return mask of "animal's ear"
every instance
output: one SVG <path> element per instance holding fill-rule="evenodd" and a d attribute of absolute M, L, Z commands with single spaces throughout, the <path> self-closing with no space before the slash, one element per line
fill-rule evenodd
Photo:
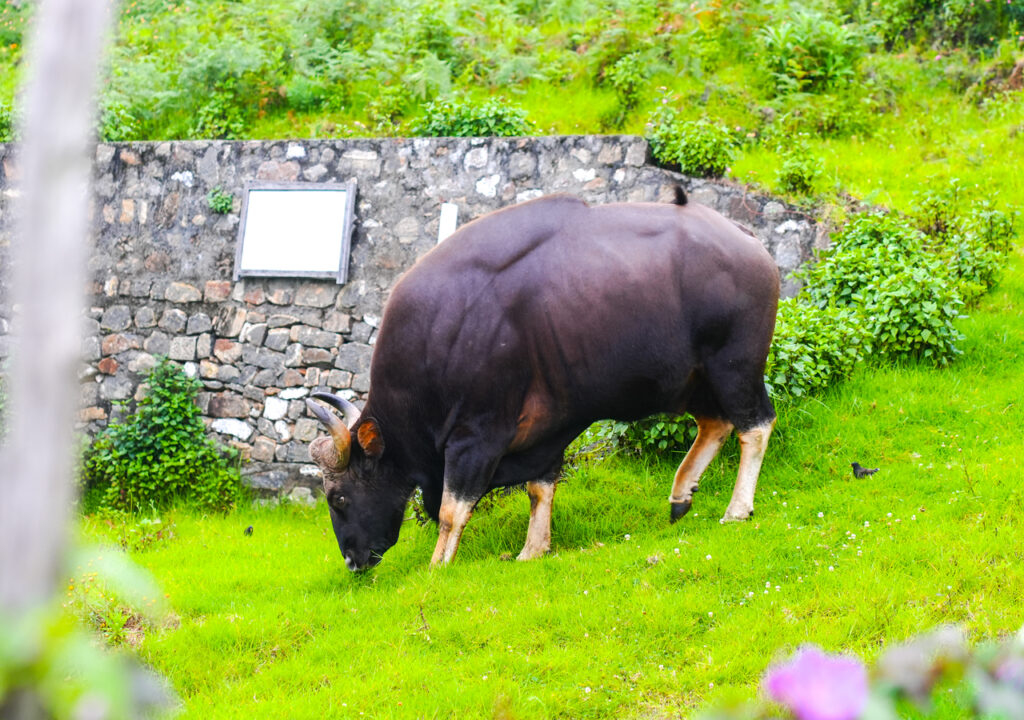
<path fill-rule="evenodd" d="M 375 459 L 380 457 L 384 451 L 384 442 L 378 424 L 371 418 L 361 422 L 356 432 L 358 442 L 367 456 Z"/>

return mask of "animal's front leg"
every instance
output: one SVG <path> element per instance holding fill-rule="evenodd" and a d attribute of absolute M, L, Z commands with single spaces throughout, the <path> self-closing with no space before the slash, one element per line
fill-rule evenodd
<path fill-rule="evenodd" d="M 532 481 L 527 483 L 527 490 L 531 504 L 531 510 L 526 542 L 517 560 L 529 560 L 543 555 L 550 550 L 550 533 L 552 505 L 556 482 Z"/>
<path fill-rule="evenodd" d="M 765 452 L 775 421 L 774 419 L 768 423 L 737 434 L 741 449 L 740 465 L 737 480 L 731 500 L 723 518 L 722 522 L 745 520 L 753 514 L 753 505 L 756 486 Z"/>
<path fill-rule="evenodd" d="M 431 561 L 431 565 L 447 564 L 456 554 L 463 531 L 471 516 L 477 500 L 458 498 L 446 488 L 442 495 L 441 505 L 439 513 L 439 537 Z"/>

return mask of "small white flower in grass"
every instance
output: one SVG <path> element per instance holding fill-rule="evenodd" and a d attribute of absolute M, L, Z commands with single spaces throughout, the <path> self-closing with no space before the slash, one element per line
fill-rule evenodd
<path fill-rule="evenodd" d="M 588 686 L 584 688 L 584 692 L 587 694 L 591 693 L 591 687 Z"/>
<path fill-rule="evenodd" d="M 584 590 L 583 593 L 584 595 L 588 595 L 589 593 L 589 591 L 588 590 Z"/>
<path fill-rule="evenodd" d="M 749 592 L 748 593 L 748 597 L 754 597 L 754 593 L 751 591 Z"/>
<path fill-rule="evenodd" d="M 765 585 L 766 588 L 770 588 L 771 587 L 771 583 L 769 580 Z"/>
<path fill-rule="evenodd" d="M 829 566 L 828 570 L 831 572 L 832 571 L 834 571 L 834 567 L 833 566 Z"/>
<path fill-rule="evenodd" d="M 708 614 L 709 617 L 711 617 L 713 616 L 713 612 L 711 611 L 709 611 Z"/>
<path fill-rule="evenodd" d="M 712 557 L 709 553 L 706 557 L 706 560 L 711 560 L 712 558 Z"/>
<path fill-rule="evenodd" d="M 482 678 L 482 680 L 486 681 L 488 678 L 488 676 L 487 675 L 483 675 Z"/>
<path fill-rule="evenodd" d="M 714 683 L 712 682 L 709 683 L 709 688 L 712 689 L 714 688 Z"/>
<path fill-rule="evenodd" d="M 916 520 L 916 515 L 912 515 L 911 519 L 912 521 Z"/>
<path fill-rule="evenodd" d="M 680 553 L 680 549 L 678 547 L 673 549 L 675 554 L 679 554 Z"/>
<path fill-rule="evenodd" d="M 823 518 L 824 517 L 824 513 L 823 512 L 819 512 L 818 515 L 819 518 Z"/>
<path fill-rule="evenodd" d="M 781 591 L 781 587 L 779 586 L 775 586 L 775 590 L 778 592 Z"/>

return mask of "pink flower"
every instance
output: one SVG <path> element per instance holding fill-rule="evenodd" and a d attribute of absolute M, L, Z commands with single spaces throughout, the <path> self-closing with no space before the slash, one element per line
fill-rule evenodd
<path fill-rule="evenodd" d="M 799 720 L 855 720 L 864 709 L 868 696 L 867 672 L 863 664 L 856 658 L 827 655 L 814 647 L 810 646 L 801 650 L 793 659 L 769 672 L 764 683 L 766 691 L 772 699 L 789 708 Z"/>

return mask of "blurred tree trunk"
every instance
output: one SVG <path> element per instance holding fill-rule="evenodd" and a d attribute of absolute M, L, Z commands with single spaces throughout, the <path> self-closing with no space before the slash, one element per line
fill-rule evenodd
<path fill-rule="evenodd" d="M 73 426 L 79 394 L 76 373 L 78 368 L 88 249 L 89 197 L 94 97 L 102 46 L 111 12 L 108 0 L 43 0 L 36 8 L 22 101 L 24 109 L 19 158 L 22 179 L 9 277 L 12 301 L 19 309 L 14 318 L 15 349 L 8 379 L 7 432 L 0 455 L 0 614 L 15 619 L 52 599 L 61 574 L 72 496 L 74 463 Z"/>

